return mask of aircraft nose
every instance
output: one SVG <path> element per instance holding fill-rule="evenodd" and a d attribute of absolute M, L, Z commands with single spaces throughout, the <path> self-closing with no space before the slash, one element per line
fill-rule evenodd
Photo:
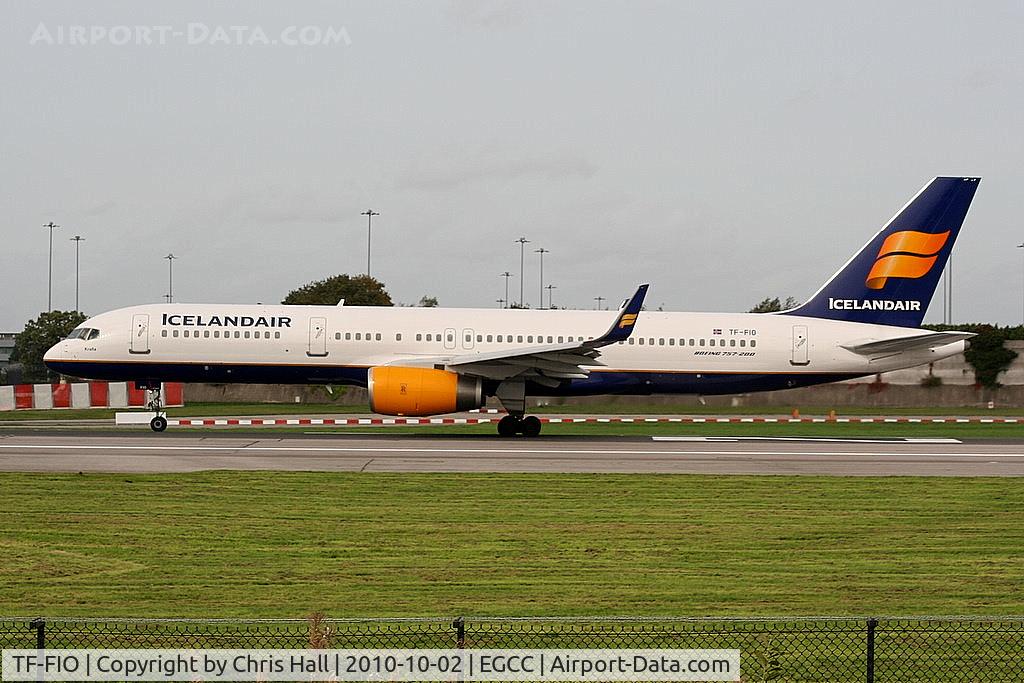
<path fill-rule="evenodd" d="M 44 354 L 43 359 L 44 364 L 48 367 L 53 363 L 63 360 L 66 356 L 65 349 L 64 350 L 65 343 L 62 341 L 54 345 Z"/>

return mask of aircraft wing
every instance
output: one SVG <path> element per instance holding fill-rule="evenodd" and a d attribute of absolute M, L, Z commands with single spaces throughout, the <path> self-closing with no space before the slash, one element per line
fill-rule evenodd
<path fill-rule="evenodd" d="M 421 366 L 443 366 L 447 369 L 462 374 L 496 380 L 504 380 L 513 378 L 530 380 L 546 386 L 553 387 L 566 380 L 587 378 L 590 368 L 604 365 L 599 359 L 602 347 L 627 339 L 632 332 L 641 309 L 649 284 L 639 285 L 632 297 L 624 302 L 607 331 L 598 338 L 553 345 L 524 347 L 487 353 L 455 354 L 393 361 L 390 365 Z"/>
<path fill-rule="evenodd" d="M 952 332 L 934 332 L 877 340 L 864 340 L 841 345 L 845 349 L 860 355 L 870 356 L 888 353 L 895 353 L 933 348 L 968 339 L 976 335 L 972 333 L 951 331 Z"/>

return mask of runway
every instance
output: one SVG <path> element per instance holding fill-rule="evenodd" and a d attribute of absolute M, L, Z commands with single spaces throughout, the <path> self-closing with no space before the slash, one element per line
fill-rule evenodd
<path fill-rule="evenodd" d="M 731 439 L 580 437 L 546 437 L 508 440 L 486 436 L 438 437 L 414 435 L 314 433 L 276 438 L 251 438 L 227 434 L 206 436 L 139 433 L 120 435 L 63 432 L 51 434 L 0 434 L 0 471 L 166 473 L 211 470 L 248 470 L 394 472 L 680 473 L 705 474 L 875 476 L 1024 476 L 1024 440 L 958 442 L 954 440 Z"/>

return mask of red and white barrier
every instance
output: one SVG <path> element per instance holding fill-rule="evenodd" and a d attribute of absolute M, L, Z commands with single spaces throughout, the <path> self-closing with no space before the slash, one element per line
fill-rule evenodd
<path fill-rule="evenodd" d="M 134 382 L 85 382 L 65 384 L 24 384 L 0 386 L 0 411 L 30 409 L 63 409 L 114 408 L 143 407 L 146 403 L 145 391 L 136 389 Z M 163 383 L 163 400 L 165 406 L 178 407 L 184 405 L 182 383 Z"/>
<path fill-rule="evenodd" d="M 846 423 L 861 424 L 879 423 L 884 424 L 1024 424 L 1024 418 L 1000 417 L 991 418 L 923 417 L 886 417 L 818 418 L 802 417 L 796 418 L 734 417 L 551 417 L 539 417 L 541 422 L 547 424 L 577 424 L 581 423 L 640 424 L 663 423 L 700 424 L 729 424 L 746 423 L 769 424 L 842 424 Z M 168 426 L 355 426 L 378 425 L 457 425 L 496 424 L 499 420 L 495 418 L 395 418 L 168 418 Z"/>

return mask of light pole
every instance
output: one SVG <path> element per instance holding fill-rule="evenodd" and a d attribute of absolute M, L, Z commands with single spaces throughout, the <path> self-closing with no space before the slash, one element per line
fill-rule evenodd
<path fill-rule="evenodd" d="M 552 294 L 552 290 L 557 287 L 551 283 L 544 288 L 548 290 L 549 307 L 547 308 L 552 309 L 553 307 L 552 299 L 553 300 Z"/>
<path fill-rule="evenodd" d="M 70 240 L 76 242 L 76 269 L 75 292 L 75 310 L 77 313 L 80 309 L 79 306 L 79 254 L 80 242 L 85 240 L 81 236 L 77 235 Z"/>
<path fill-rule="evenodd" d="M 542 247 L 534 251 L 540 255 L 540 301 L 539 306 L 543 309 L 544 289 L 543 262 L 545 253 L 550 253 L 550 251 Z"/>
<path fill-rule="evenodd" d="M 953 255 L 951 250 L 949 257 L 947 266 L 949 275 L 949 283 L 948 308 L 949 324 L 953 326 L 953 285 L 954 281 L 953 276 Z"/>
<path fill-rule="evenodd" d="M 177 257 L 172 254 L 174 253 L 169 253 L 165 258 L 169 263 L 169 281 L 167 299 L 169 304 L 173 302 L 173 262 Z"/>
<path fill-rule="evenodd" d="M 48 279 L 48 299 L 47 310 L 52 312 L 52 233 L 54 228 L 58 228 L 60 226 L 51 221 L 42 227 L 49 229 L 49 256 Z"/>
<path fill-rule="evenodd" d="M 368 222 L 367 256 L 367 263 L 366 274 L 368 278 L 370 275 L 370 265 L 371 243 L 371 227 L 372 217 L 381 214 L 371 209 L 368 209 L 360 214 L 367 216 Z"/>
<path fill-rule="evenodd" d="M 510 272 L 506 271 L 500 275 L 505 278 L 505 297 L 503 301 L 506 308 L 509 303 L 509 278 L 513 276 Z"/>
<path fill-rule="evenodd" d="M 1022 316 L 1024 316 L 1024 280 L 1022 280 Z M 1017 245 L 1017 248 L 1024 248 L 1024 243 Z M 1024 322 L 1024 317 L 1022 317 L 1022 322 Z"/>
<path fill-rule="evenodd" d="M 594 298 L 597 303 L 597 310 L 602 310 L 602 302 L 606 299 L 602 296 L 598 296 Z"/>
<path fill-rule="evenodd" d="M 524 266 L 525 262 L 524 258 L 525 250 L 525 244 L 530 242 L 524 236 L 515 241 L 521 244 L 521 262 L 520 285 L 520 295 L 519 304 L 520 308 L 524 308 Z"/>

